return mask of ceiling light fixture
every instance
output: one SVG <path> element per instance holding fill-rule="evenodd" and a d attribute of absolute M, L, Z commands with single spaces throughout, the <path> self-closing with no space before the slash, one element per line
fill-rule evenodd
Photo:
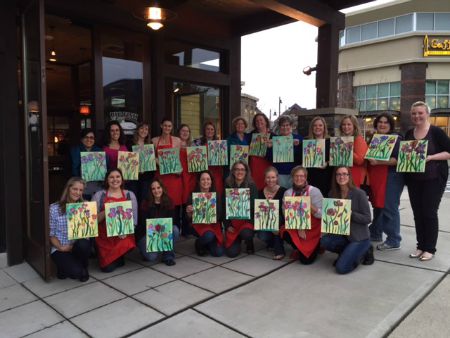
<path fill-rule="evenodd" d="M 147 22 L 147 26 L 153 30 L 158 30 L 163 27 L 165 22 L 173 19 L 177 16 L 176 13 L 168 9 L 160 7 L 155 1 L 151 6 L 147 6 L 143 8 L 140 12 L 134 14 L 134 16 L 138 18 Z"/>

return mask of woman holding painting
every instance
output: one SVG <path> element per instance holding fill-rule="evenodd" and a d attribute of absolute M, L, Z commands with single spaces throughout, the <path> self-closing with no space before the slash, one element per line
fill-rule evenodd
<path fill-rule="evenodd" d="M 447 162 L 450 158 L 450 140 L 443 130 L 438 127 L 431 125 L 429 121 L 430 110 L 426 103 L 419 101 L 411 105 L 411 120 L 414 128 L 408 130 L 405 136 L 405 140 L 424 140 L 428 141 L 428 146 L 426 156 L 426 164 L 424 173 L 409 173 L 405 174 L 405 181 L 407 186 L 414 217 L 416 232 L 417 244 L 416 251 L 410 254 L 410 258 L 419 258 L 420 261 L 428 261 L 432 259 L 436 251 L 436 246 L 439 228 L 438 219 L 438 210 L 441 199 L 443 195 L 448 177 L 448 164 Z"/>
<path fill-rule="evenodd" d="M 368 224 L 370 223 L 371 219 L 370 207 L 365 192 L 354 185 L 350 168 L 343 166 L 335 167 L 334 176 L 331 186 L 329 197 L 337 199 L 351 199 L 350 236 L 343 235 L 327 234 L 321 237 L 321 246 L 327 250 L 338 254 L 338 258 L 335 262 L 336 272 L 340 274 L 345 274 L 352 271 L 364 260 L 363 264 L 369 265 L 373 263 L 373 250 L 370 243 Z"/>
<path fill-rule="evenodd" d="M 98 229 L 99 235 L 96 239 L 100 269 L 104 272 L 111 272 L 125 264 L 124 255 L 135 247 L 135 242 L 134 235 L 124 235 L 109 237 L 107 235 L 106 225 L 105 204 L 115 202 L 121 202 L 130 200 L 132 204 L 133 221 L 135 226 L 137 225 L 138 215 L 138 207 L 136 197 L 132 191 L 124 190 L 124 182 L 122 173 L 120 169 L 109 169 L 105 177 L 105 190 L 98 191 L 91 199 L 97 203 L 98 217 Z"/>

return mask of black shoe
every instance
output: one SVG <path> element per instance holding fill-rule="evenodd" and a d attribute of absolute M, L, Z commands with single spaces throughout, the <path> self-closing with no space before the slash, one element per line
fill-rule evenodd
<path fill-rule="evenodd" d="M 195 240 L 195 250 L 197 255 L 200 256 L 205 256 L 207 255 L 207 251 L 201 246 L 198 240 L 199 239 Z"/>
<path fill-rule="evenodd" d="M 59 279 L 63 279 L 61 280 L 68 278 L 66 277 L 68 276 L 63 273 L 58 271 L 57 274 L 57 278 Z"/>
<path fill-rule="evenodd" d="M 172 266 L 176 265 L 176 262 L 172 259 L 167 259 L 169 260 L 165 260 L 164 263 L 168 266 Z"/>
<path fill-rule="evenodd" d="M 363 257 L 361 261 L 362 264 L 365 265 L 371 265 L 374 263 L 373 246 L 371 245 Z"/>
<path fill-rule="evenodd" d="M 247 254 L 254 254 L 255 252 L 253 240 L 253 238 L 249 240 L 246 240 L 246 248 Z"/>
<path fill-rule="evenodd" d="M 83 269 L 81 277 L 79 278 L 80 282 L 85 282 L 89 280 L 89 275 L 87 270 L 85 269 Z"/>

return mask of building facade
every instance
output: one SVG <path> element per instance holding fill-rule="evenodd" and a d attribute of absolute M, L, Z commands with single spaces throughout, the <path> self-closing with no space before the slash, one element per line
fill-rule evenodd
<path fill-rule="evenodd" d="M 391 111 L 397 119 L 398 127 L 403 132 L 411 126 L 409 114 L 411 104 L 419 100 L 427 102 L 431 109 L 431 123 L 442 128 L 450 136 L 450 2 L 437 0 L 399 0 L 384 5 L 346 15 L 346 28 L 340 33 L 338 106 L 357 109 L 365 127 L 371 128 L 373 117 L 381 111 Z"/>

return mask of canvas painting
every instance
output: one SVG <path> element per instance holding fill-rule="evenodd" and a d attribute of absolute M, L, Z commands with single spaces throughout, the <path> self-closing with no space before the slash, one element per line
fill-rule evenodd
<path fill-rule="evenodd" d="M 238 145 L 231 145 L 230 148 L 230 169 L 234 163 L 240 160 L 245 161 L 243 162 L 248 163 L 249 147 L 250 146 Z"/>
<path fill-rule="evenodd" d="M 255 199 L 254 204 L 254 230 L 265 231 L 279 231 L 279 201 L 270 199 Z"/>
<path fill-rule="evenodd" d="M 123 201 L 119 202 L 105 203 L 105 215 L 106 223 L 107 237 L 111 237 L 116 236 L 132 234 L 134 233 L 134 223 L 132 205 L 132 201 Z"/>
<path fill-rule="evenodd" d="M 187 155 L 188 171 L 191 172 L 199 172 L 203 171 L 208 170 L 208 159 L 206 146 L 195 146 L 191 147 L 187 147 Z"/>
<path fill-rule="evenodd" d="M 366 159 L 371 159 L 383 161 L 388 161 L 390 158 L 398 137 L 398 135 L 394 135 L 374 134 L 371 141 L 365 156 Z"/>
<path fill-rule="evenodd" d="M 353 167 L 353 152 L 354 136 L 347 136 L 345 137 L 331 137 L 330 142 L 330 166 L 344 166 Z"/>
<path fill-rule="evenodd" d="M 142 145 L 133 145 L 132 148 L 133 152 L 135 152 L 139 154 L 139 172 L 141 173 L 151 171 L 155 171 L 156 169 L 156 161 L 154 145 L 152 144 L 146 144 Z"/>
<path fill-rule="evenodd" d="M 285 224 L 285 228 L 288 229 L 307 230 L 311 229 L 311 204 L 309 196 L 285 196 L 283 202 L 284 208 Z"/>
<path fill-rule="evenodd" d="M 293 139 L 292 135 L 288 136 L 274 136 L 272 140 L 273 148 L 273 162 L 277 163 L 294 162 L 294 150 Z"/>
<path fill-rule="evenodd" d="M 118 167 L 122 172 L 123 178 L 126 180 L 138 180 L 139 172 L 139 153 L 132 152 L 118 151 Z"/>
<path fill-rule="evenodd" d="M 427 154 L 428 140 L 414 140 L 412 141 L 400 141 L 400 147 L 398 157 L 397 168 L 397 172 L 423 173 L 425 170 Z"/>
<path fill-rule="evenodd" d="M 107 171 L 106 158 L 105 152 L 80 152 L 81 158 L 80 157 L 81 162 L 81 171 L 82 177 L 86 182 L 95 181 L 104 181 L 105 177 Z"/>
<path fill-rule="evenodd" d="M 250 188 L 225 188 L 226 198 L 226 220 L 235 219 L 251 219 L 250 210 Z"/>
<path fill-rule="evenodd" d="M 158 218 L 154 219 L 146 219 L 146 252 L 154 252 L 173 251 L 173 229 L 172 218 Z"/>
<path fill-rule="evenodd" d="M 345 199 L 340 199 L 324 198 L 322 206 L 322 212 L 321 233 L 328 233 L 340 235 L 350 235 L 351 205 L 351 200 Z"/>
<path fill-rule="evenodd" d="M 72 203 L 66 203 L 66 213 L 68 228 L 68 239 L 73 240 L 85 238 L 96 237 L 98 236 L 97 206 L 96 202 L 87 202 Z"/>
<path fill-rule="evenodd" d="M 158 152 L 159 166 L 159 170 L 161 175 L 168 174 L 176 174 L 182 172 L 182 167 L 179 154 L 180 148 L 168 148 L 166 149 L 160 149 Z"/>
<path fill-rule="evenodd" d="M 269 138 L 268 134 L 257 133 L 253 133 L 251 142 L 249 150 L 249 155 L 252 156 L 264 157 L 266 156 L 267 148 L 267 142 Z"/>
<path fill-rule="evenodd" d="M 306 140 L 303 140 L 302 149 L 303 159 L 302 157 L 303 162 L 303 166 L 307 168 L 320 168 L 324 167 L 325 163 L 325 139 L 310 139 Z"/>
<path fill-rule="evenodd" d="M 208 143 L 208 164 L 211 166 L 223 166 L 228 164 L 228 145 L 226 140 L 209 140 Z"/>
<path fill-rule="evenodd" d="M 217 223 L 217 209 L 216 207 L 217 201 L 215 192 L 208 193 L 192 193 L 192 203 L 193 209 L 192 224 L 212 224 Z"/>

